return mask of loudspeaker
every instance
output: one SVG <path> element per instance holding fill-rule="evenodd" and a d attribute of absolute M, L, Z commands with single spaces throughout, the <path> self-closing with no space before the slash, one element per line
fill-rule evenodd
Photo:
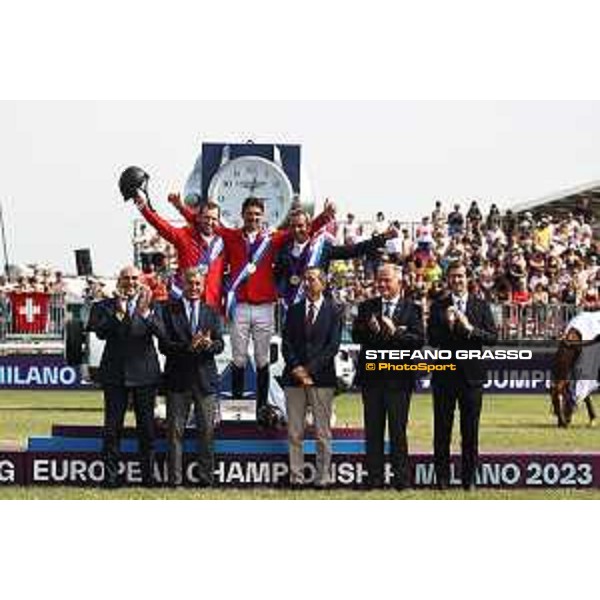
<path fill-rule="evenodd" d="M 79 249 L 75 250 L 75 257 L 77 272 L 77 276 L 91 276 L 93 272 L 90 250 L 87 248 L 83 249 Z"/>

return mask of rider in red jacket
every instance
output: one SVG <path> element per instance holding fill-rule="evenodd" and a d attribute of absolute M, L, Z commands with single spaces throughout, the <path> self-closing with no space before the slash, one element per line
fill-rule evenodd
<path fill-rule="evenodd" d="M 178 282 L 186 269 L 196 267 L 205 273 L 205 296 L 204 301 L 215 309 L 220 311 L 222 307 L 223 285 L 223 273 L 225 261 L 225 252 L 223 240 L 216 232 L 216 227 L 219 221 L 220 211 L 218 205 L 211 202 L 203 204 L 199 211 L 193 211 L 187 208 L 185 213 L 176 205 L 180 202 L 178 194 L 171 194 L 168 201 L 175 205 L 185 216 L 188 223 L 185 227 L 175 227 L 161 217 L 149 207 L 145 197 L 140 195 L 135 199 L 136 205 L 147 222 L 153 226 L 163 238 L 173 244 L 177 252 L 178 270 L 176 280 L 173 282 L 171 292 L 178 296 Z"/>
<path fill-rule="evenodd" d="M 289 228 L 281 229 L 270 232 L 262 228 L 262 210 L 250 217 L 247 211 L 242 210 L 246 215 L 243 228 L 228 228 L 220 224 L 214 227 L 215 232 L 222 237 L 226 251 L 225 260 L 229 267 L 229 274 L 232 282 L 248 261 L 250 249 L 248 235 L 259 240 L 270 234 L 270 243 L 264 255 L 256 265 L 256 269 L 237 289 L 235 295 L 237 303 L 258 304 L 276 302 L 278 297 L 273 268 L 277 254 L 285 244 L 291 240 L 292 234 Z M 330 222 L 334 218 L 335 210 L 333 204 L 327 201 L 323 212 L 310 223 L 309 235 L 314 235 Z M 170 195 L 169 200 L 191 226 L 198 219 L 198 211 L 183 204 L 178 196 Z M 259 245 L 261 241 L 256 241 L 255 246 Z"/>

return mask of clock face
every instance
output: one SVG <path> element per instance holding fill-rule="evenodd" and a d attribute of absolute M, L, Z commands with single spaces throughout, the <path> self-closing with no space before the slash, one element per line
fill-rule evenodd
<path fill-rule="evenodd" d="M 261 157 L 251 156 L 243 156 L 232 160 L 224 164 L 213 177 L 209 185 L 208 192 L 209 198 L 220 205 L 222 222 L 229 227 L 238 227 L 242 225 L 241 208 L 244 200 L 249 197 L 259 197 L 265 202 L 265 222 L 272 227 L 276 227 L 284 220 L 290 208 L 293 197 L 293 191 L 292 186 L 285 172 L 276 164 Z"/>

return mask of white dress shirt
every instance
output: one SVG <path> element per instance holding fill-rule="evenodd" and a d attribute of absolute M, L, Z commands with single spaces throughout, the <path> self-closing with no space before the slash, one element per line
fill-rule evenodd
<path fill-rule="evenodd" d="M 206 234 L 201 234 L 201 237 L 207 246 L 211 246 L 210 245 L 215 238 L 216 236 L 213 234 L 212 236 L 204 235 Z"/>
<path fill-rule="evenodd" d="M 291 253 L 295 258 L 298 258 L 302 253 L 306 247 L 309 242 L 309 240 L 308 240 L 303 243 L 299 243 L 295 241 L 294 242 Z"/>
<path fill-rule="evenodd" d="M 460 296 L 452 294 L 453 303 L 454 307 L 458 310 L 463 314 L 466 314 L 467 305 L 468 297 L 468 292 Z"/>

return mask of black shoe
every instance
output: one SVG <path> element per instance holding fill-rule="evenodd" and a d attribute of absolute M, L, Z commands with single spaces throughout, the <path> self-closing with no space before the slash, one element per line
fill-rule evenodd
<path fill-rule="evenodd" d="M 437 482 L 435 488 L 439 491 L 445 491 L 449 489 L 449 482 L 444 480 L 443 480 Z"/>
<path fill-rule="evenodd" d="M 399 491 L 405 491 L 409 486 L 408 477 L 401 474 L 395 474 L 392 480 L 391 486 L 394 490 Z"/>
<path fill-rule="evenodd" d="M 468 492 L 473 492 L 476 490 L 476 486 L 475 483 L 471 482 L 462 485 L 463 491 Z"/>

